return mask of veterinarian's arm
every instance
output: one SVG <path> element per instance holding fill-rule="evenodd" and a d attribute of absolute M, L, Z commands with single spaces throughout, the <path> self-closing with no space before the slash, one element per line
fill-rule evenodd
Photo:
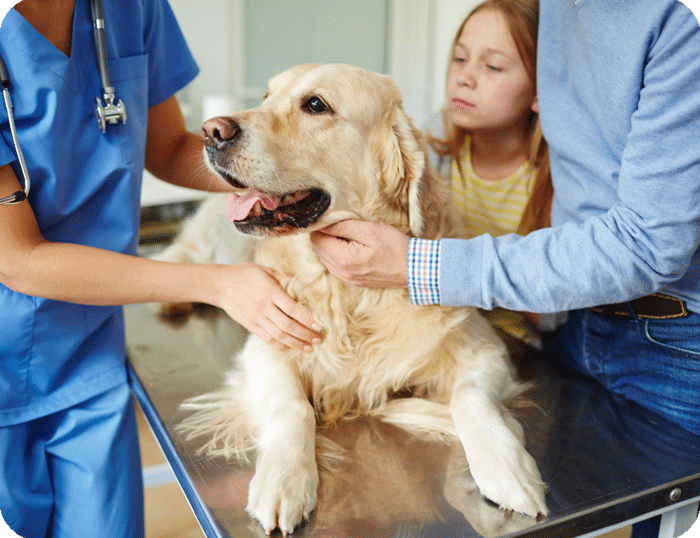
<path fill-rule="evenodd" d="M 280 284 L 285 276 L 252 264 L 212 265 L 180 264 L 155 261 L 76 244 L 52 242 L 43 238 L 29 202 L 0 207 L 0 283 L 20 293 L 57 300 L 92 305 L 115 305 L 148 302 L 202 302 L 220 307 L 242 325 L 267 341 L 300 349 L 310 346 L 320 335 L 312 329 L 315 321 L 309 312 L 290 298 Z M 11 193 L 21 188 L 10 165 L 0 166 L 0 193 Z"/>
<path fill-rule="evenodd" d="M 366 287 L 407 287 L 407 262 L 409 238 L 404 234 L 393 227 L 383 224 L 352 220 L 347 220 L 335 224 L 311 234 L 311 238 L 313 249 L 330 272 L 342 280 L 354 285 Z"/>
<path fill-rule="evenodd" d="M 177 185 L 194 189 L 209 191 L 227 191 L 231 189 L 228 183 L 206 166 L 203 155 L 204 140 L 200 135 L 188 132 L 176 96 L 173 96 L 163 102 L 150 108 L 148 112 L 148 123 L 145 162 L 146 169 L 161 180 Z"/>

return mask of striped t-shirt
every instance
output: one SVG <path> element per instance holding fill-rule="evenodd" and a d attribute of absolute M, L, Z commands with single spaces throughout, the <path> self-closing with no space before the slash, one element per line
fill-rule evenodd
<path fill-rule="evenodd" d="M 456 162 L 452 162 L 451 173 L 452 197 L 469 237 L 475 237 L 485 233 L 495 237 L 516 231 L 518 227 L 533 188 L 536 171 L 527 161 L 509 176 L 499 180 L 484 180 L 476 175 L 471 165 L 471 143 L 467 137 L 460 155 L 460 162 L 464 176 L 461 175 Z"/>
<path fill-rule="evenodd" d="M 468 237 L 488 234 L 494 237 L 517 231 L 524 211 L 532 191 L 536 175 L 536 171 L 527 161 L 514 172 L 508 176 L 499 180 L 485 180 L 477 176 L 473 169 L 471 161 L 471 143 L 468 136 L 460 153 L 460 162 L 464 178 L 460 172 L 456 162 L 452 161 L 451 172 L 452 197 Z M 537 348 L 542 347 L 539 335 L 522 313 L 509 311 L 501 308 L 495 308 L 490 311 L 481 312 L 491 323 L 507 333 Z"/>

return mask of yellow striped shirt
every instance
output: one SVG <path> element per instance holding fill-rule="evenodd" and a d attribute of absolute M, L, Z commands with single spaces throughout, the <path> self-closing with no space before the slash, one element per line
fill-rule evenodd
<path fill-rule="evenodd" d="M 460 163 L 465 177 L 460 174 L 456 161 L 452 163 L 451 172 L 452 194 L 453 201 L 461 217 L 468 235 L 472 237 L 486 233 L 495 237 L 516 231 L 533 188 L 536 170 L 527 162 L 509 176 L 499 180 L 483 180 L 474 173 L 471 162 L 471 144 L 468 137 L 462 148 Z"/>
<path fill-rule="evenodd" d="M 460 155 L 460 162 L 464 177 L 460 173 L 456 162 L 452 162 L 451 171 L 452 198 L 460 216 L 468 237 L 475 237 L 486 233 L 494 237 L 510 233 L 516 232 L 533 189 L 536 171 L 527 161 L 509 176 L 499 180 L 483 180 L 475 174 L 471 161 L 471 142 L 467 136 Z M 541 348 L 540 336 L 536 330 L 522 313 L 510 311 L 497 307 L 490 311 L 481 311 L 491 324 L 534 347 Z"/>

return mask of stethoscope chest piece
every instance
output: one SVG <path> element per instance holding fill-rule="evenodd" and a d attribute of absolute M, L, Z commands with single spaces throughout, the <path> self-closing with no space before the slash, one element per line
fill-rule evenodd
<path fill-rule="evenodd" d="M 113 92 L 105 91 L 104 96 L 105 102 L 103 103 L 99 96 L 95 98 L 94 110 L 97 123 L 103 133 L 105 133 L 107 124 L 116 124 L 120 122 L 126 123 L 127 116 L 125 107 L 121 99 L 117 99 L 114 103 L 115 97 Z M 110 88 L 105 89 L 109 90 Z"/>

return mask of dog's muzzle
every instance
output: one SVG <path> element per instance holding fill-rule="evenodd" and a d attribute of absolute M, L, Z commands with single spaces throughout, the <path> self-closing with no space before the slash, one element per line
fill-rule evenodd
<path fill-rule="evenodd" d="M 234 143 L 240 138 L 241 130 L 240 126 L 236 121 L 231 118 L 225 117 L 216 117 L 205 121 L 202 127 L 202 133 L 205 139 L 205 143 L 207 151 L 214 150 L 219 150 L 228 145 Z"/>
<path fill-rule="evenodd" d="M 232 148 L 239 142 L 242 137 L 242 129 L 238 123 L 234 119 L 227 117 L 217 117 L 207 120 L 202 127 L 202 134 L 205 139 L 205 147 L 209 161 L 214 168 L 228 183 L 237 188 L 244 188 L 247 187 L 231 175 L 227 162 L 227 150 Z"/>

